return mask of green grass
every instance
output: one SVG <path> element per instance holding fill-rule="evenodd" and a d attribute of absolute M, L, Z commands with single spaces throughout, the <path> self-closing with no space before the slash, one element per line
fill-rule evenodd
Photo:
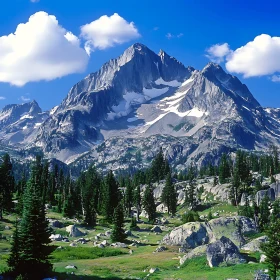
<path fill-rule="evenodd" d="M 116 256 L 120 255 L 125 254 L 124 250 L 109 248 L 103 248 L 105 249 L 100 248 L 92 247 L 94 248 L 84 247 L 63 247 L 65 248 L 57 249 L 51 254 L 51 258 L 53 262 L 58 262 L 68 260 L 77 260 L 90 259 L 94 259 L 104 257 Z"/>

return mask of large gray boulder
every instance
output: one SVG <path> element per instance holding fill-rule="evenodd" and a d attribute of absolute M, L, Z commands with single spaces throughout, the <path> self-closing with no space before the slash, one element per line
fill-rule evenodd
<path fill-rule="evenodd" d="M 235 264 L 244 263 L 245 261 L 240 254 L 238 249 L 236 245 L 229 239 L 226 237 L 222 236 L 220 239 L 215 242 L 208 245 L 206 251 L 207 260 L 210 267 L 216 267 L 222 264 L 222 263 L 229 264 Z"/>
<path fill-rule="evenodd" d="M 261 248 L 261 244 L 266 243 L 268 241 L 268 237 L 267 236 L 263 236 L 258 238 L 257 238 L 242 246 L 241 249 L 246 251 L 255 252 L 262 252 Z"/>
<path fill-rule="evenodd" d="M 174 229 L 168 234 L 163 238 L 162 243 L 167 245 L 176 246 L 180 246 L 185 248 L 192 249 L 196 247 L 213 242 L 219 239 L 224 236 L 230 239 L 236 246 L 241 247 L 245 243 L 244 234 L 255 233 L 259 232 L 253 220 L 249 218 L 241 216 L 233 216 L 231 217 L 220 217 L 212 220 L 208 222 L 197 222 L 187 223 Z"/>
<path fill-rule="evenodd" d="M 189 252 L 180 259 L 180 265 L 184 264 L 184 263 L 186 260 L 201 256 L 204 256 L 206 253 L 207 245 L 202 245 L 200 246 L 199 246 L 195 248 Z"/>
<path fill-rule="evenodd" d="M 280 198 L 280 183 L 278 182 L 274 183 L 269 186 L 274 190 L 275 196 L 276 199 Z"/>
<path fill-rule="evenodd" d="M 256 193 L 255 200 L 258 207 L 265 196 L 269 196 L 268 197 L 270 201 L 275 201 L 275 192 L 274 188 L 270 188 L 266 190 L 261 190 Z M 276 186 L 275 188 L 278 192 L 278 186 L 276 189 Z"/>
<path fill-rule="evenodd" d="M 173 230 L 163 238 L 162 243 L 167 245 L 180 246 L 187 248 L 194 248 L 201 245 L 208 244 L 209 240 L 209 235 L 207 231 L 206 227 L 204 223 L 197 222 L 193 222 L 191 223 L 187 223 L 183 225 L 178 227 Z"/>
<path fill-rule="evenodd" d="M 69 233 L 69 237 L 78 237 L 83 236 L 86 234 L 82 232 L 81 232 L 76 225 L 68 225 L 70 226 L 66 227 L 66 233 L 67 231 Z"/>

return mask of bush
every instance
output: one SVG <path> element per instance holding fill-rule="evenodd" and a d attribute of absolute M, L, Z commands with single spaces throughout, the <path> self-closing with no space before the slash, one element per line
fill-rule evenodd
<path fill-rule="evenodd" d="M 190 211 L 182 215 L 182 222 L 184 223 L 193 222 L 200 221 L 198 213 L 194 211 Z"/>

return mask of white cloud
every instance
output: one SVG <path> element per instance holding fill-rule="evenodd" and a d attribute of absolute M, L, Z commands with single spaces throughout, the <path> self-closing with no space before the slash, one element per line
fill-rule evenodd
<path fill-rule="evenodd" d="M 260 76 L 273 74 L 276 72 L 280 72 L 280 37 L 272 37 L 266 34 L 262 34 L 258 36 L 253 40 L 249 42 L 245 45 L 235 50 L 227 59 L 226 67 L 228 71 L 242 74 L 246 77 Z"/>
<path fill-rule="evenodd" d="M 216 44 L 211 46 L 210 48 L 206 49 L 206 52 L 209 53 L 205 56 L 207 57 L 212 61 L 218 63 L 224 61 L 224 58 L 231 53 L 230 47 L 229 47 L 228 43 L 223 43 L 225 44 Z"/>
<path fill-rule="evenodd" d="M 30 2 L 35 3 L 39 2 L 41 0 L 30 0 Z"/>
<path fill-rule="evenodd" d="M 139 33 L 133 22 L 128 22 L 123 18 L 116 13 L 109 17 L 106 15 L 102 16 L 98 19 L 92 22 L 81 27 L 81 36 L 86 40 L 85 48 L 88 54 L 89 54 L 95 50 L 98 49 L 102 50 L 107 48 L 112 47 L 117 44 L 121 44 L 140 37 Z"/>
<path fill-rule="evenodd" d="M 29 82 L 44 80 L 52 80 L 70 74 L 84 71 L 89 59 L 85 51 L 80 46 L 80 42 L 78 38 L 58 24 L 56 17 L 43 12 L 37 12 L 29 18 L 29 22 L 17 25 L 15 33 L 0 37 L 0 82 L 7 82 L 13 85 L 22 86 Z"/>
<path fill-rule="evenodd" d="M 159 30 L 159 26 L 158 28 L 157 26 L 153 28 L 154 31 L 158 31 Z"/>
<path fill-rule="evenodd" d="M 30 101 L 31 99 L 30 98 L 25 96 L 21 96 L 20 99 L 21 101 L 26 102 Z"/>
<path fill-rule="evenodd" d="M 170 33 L 168 33 L 165 35 L 168 40 L 169 38 L 169 40 L 173 38 L 180 38 L 185 34 L 181 33 L 180 33 L 176 35 L 169 32 Z"/>
<path fill-rule="evenodd" d="M 5 100 L 6 98 L 7 97 L 1 96 L 0 95 L 0 100 Z"/>
<path fill-rule="evenodd" d="M 274 75 L 271 77 L 271 81 L 274 82 L 280 82 L 280 75 Z"/>

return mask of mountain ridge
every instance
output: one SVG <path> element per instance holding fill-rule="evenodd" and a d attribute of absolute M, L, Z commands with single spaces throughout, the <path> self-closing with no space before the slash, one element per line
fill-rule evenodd
<path fill-rule="evenodd" d="M 278 109 L 263 108 L 254 97 L 247 87 L 236 77 L 225 72 L 219 64 L 209 63 L 201 70 L 196 70 L 190 66 L 186 67 L 180 62 L 162 50 L 157 54 L 142 44 L 136 43 L 130 47 L 120 56 L 107 62 L 97 71 L 88 75 L 72 87 L 61 103 L 49 112 L 41 112 L 33 102 L 34 111 L 26 124 L 22 122 L 22 115 L 17 114 L 16 121 L 1 125 L 1 121 L 7 109 L 0 111 L 0 132 L 3 136 L 2 142 L 6 144 L 17 144 L 24 148 L 40 147 L 48 157 L 55 157 L 65 162 L 72 162 L 84 153 L 89 153 L 102 143 L 117 138 L 131 139 L 136 138 L 147 139 L 152 136 L 168 135 L 172 137 L 185 137 L 194 144 L 196 148 L 182 151 L 200 164 L 204 164 L 208 160 L 214 160 L 223 151 L 240 148 L 261 151 L 268 149 L 269 145 L 280 145 L 280 114 Z M 6 130 L 13 123 L 17 124 L 18 131 L 10 137 Z M 32 131 L 28 132 L 27 127 L 33 127 Z M 173 138 L 171 146 L 176 146 Z M 18 137 L 22 141 L 15 141 Z M 190 162 L 186 158 L 186 164 Z"/>

